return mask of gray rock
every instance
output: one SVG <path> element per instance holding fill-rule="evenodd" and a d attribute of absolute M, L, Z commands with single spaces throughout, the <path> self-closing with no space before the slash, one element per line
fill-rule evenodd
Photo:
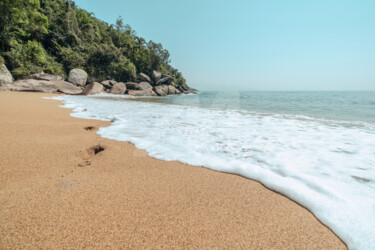
<path fill-rule="evenodd" d="M 9 84 L 13 83 L 14 80 L 11 74 L 5 65 L 6 64 L 0 64 L 0 86 L 2 85 Z"/>
<path fill-rule="evenodd" d="M 67 94 L 73 95 L 77 95 L 82 93 L 82 89 L 81 88 L 74 85 L 68 82 L 64 81 L 56 81 L 56 82 L 58 85 L 58 92 L 61 92 Z"/>
<path fill-rule="evenodd" d="M 106 89 L 110 89 L 118 82 L 114 80 L 105 80 L 107 81 L 102 81 L 101 83 L 104 87 Z"/>
<path fill-rule="evenodd" d="M 143 73 L 140 73 L 138 77 L 141 81 L 146 81 L 150 83 L 152 83 L 151 79 L 150 78 L 150 77 Z"/>
<path fill-rule="evenodd" d="M 148 89 L 146 90 L 128 90 L 128 94 L 134 96 L 156 96 L 156 94 L 152 89 Z"/>
<path fill-rule="evenodd" d="M 162 73 L 158 71 L 156 71 L 154 70 L 152 74 L 152 76 L 155 82 L 156 82 L 161 79 L 162 75 Z"/>
<path fill-rule="evenodd" d="M 168 85 L 158 85 L 160 86 L 156 86 L 154 89 L 155 92 L 160 96 L 164 96 L 168 95 Z"/>
<path fill-rule="evenodd" d="M 86 84 L 88 75 L 87 74 L 84 70 L 78 69 L 74 69 L 70 71 L 68 81 L 78 86 L 85 86 Z"/>
<path fill-rule="evenodd" d="M 83 91 L 82 94 L 87 95 L 92 95 L 102 93 L 104 90 L 104 88 L 102 84 L 95 82 L 92 83 L 87 85 Z"/>
<path fill-rule="evenodd" d="M 141 90 L 146 90 L 151 89 L 152 91 L 152 87 L 150 83 L 146 82 L 141 82 L 140 84 L 139 82 L 138 89 Z"/>
<path fill-rule="evenodd" d="M 129 82 L 125 83 L 127 89 L 130 90 L 135 90 L 139 89 L 139 83 L 132 82 Z"/>
<path fill-rule="evenodd" d="M 171 84 L 173 80 L 174 79 L 170 76 L 168 75 L 166 76 L 165 76 L 156 82 L 156 85 L 167 84 Z"/>
<path fill-rule="evenodd" d="M 173 86 L 171 85 L 169 85 L 168 88 L 168 95 L 180 94 L 181 92 Z"/>
<path fill-rule="evenodd" d="M 63 81 L 64 79 L 64 77 L 62 76 L 58 76 L 50 74 L 45 73 L 41 72 L 43 73 L 34 74 L 24 77 L 24 79 L 33 79 L 38 80 L 55 81 Z"/>
<path fill-rule="evenodd" d="M 117 83 L 114 85 L 110 91 L 111 94 L 124 94 L 126 91 L 126 85 L 124 83 L 120 82 L 118 83 Z"/>
<path fill-rule="evenodd" d="M 198 91 L 197 90 L 188 86 L 185 86 L 183 89 L 182 93 L 187 94 L 194 94 Z"/>
<path fill-rule="evenodd" d="M 48 81 L 44 80 L 26 79 L 27 80 L 22 80 L 16 81 L 11 84 L 8 84 L 2 87 L 3 90 L 16 91 L 26 91 L 37 92 L 54 93 L 77 94 L 81 94 L 82 92 L 81 88 L 78 87 L 68 82 L 62 81 Z"/>

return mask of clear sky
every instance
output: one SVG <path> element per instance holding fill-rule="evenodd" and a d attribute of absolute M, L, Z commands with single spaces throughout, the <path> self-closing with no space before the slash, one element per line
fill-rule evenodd
<path fill-rule="evenodd" d="M 184 0 L 74 0 L 78 6 L 94 13 L 96 17 L 109 23 L 114 23 L 119 15 L 143 38 L 161 43 L 171 54 L 172 65 L 180 70 L 187 80 L 188 84 L 201 90 L 375 90 L 375 0 L 369 0 Z"/>

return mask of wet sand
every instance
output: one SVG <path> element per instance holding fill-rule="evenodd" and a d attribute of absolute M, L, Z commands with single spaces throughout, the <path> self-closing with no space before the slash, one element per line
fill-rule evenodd
<path fill-rule="evenodd" d="M 169 162 L 153 159 L 130 143 L 113 141 L 101 138 L 95 133 L 99 127 L 108 126 L 108 122 L 72 118 L 68 109 L 59 108 L 61 101 L 41 99 L 51 94 L 0 92 L 0 248 L 114 248 L 215 248 L 269 248 L 346 249 L 345 245 L 326 227 L 319 222 L 309 211 L 285 197 L 266 188 L 257 182 L 234 175 L 217 172 L 203 168 L 190 166 L 176 162 Z"/>

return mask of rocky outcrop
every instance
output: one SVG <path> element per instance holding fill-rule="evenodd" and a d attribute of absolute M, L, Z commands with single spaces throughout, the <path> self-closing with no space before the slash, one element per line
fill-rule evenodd
<path fill-rule="evenodd" d="M 44 80 L 26 79 L 27 80 L 22 80 L 16 81 L 11 84 L 4 85 L 1 89 L 3 90 L 14 91 L 26 91 L 35 92 L 56 93 L 62 93 L 75 95 L 83 93 L 82 92 L 81 88 L 78 87 L 68 82 L 62 81 L 48 81 Z"/>
<path fill-rule="evenodd" d="M 118 83 L 117 83 L 114 85 L 110 91 L 111 94 L 124 94 L 126 91 L 126 85 L 124 83 L 120 82 Z"/>
<path fill-rule="evenodd" d="M 159 80 L 156 82 L 156 85 L 167 84 L 171 84 L 173 80 L 173 78 L 171 76 L 167 75 L 164 76 Z"/>
<path fill-rule="evenodd" d="M 168 85 L 158 85 L 160 86 L 156 86 L 154 89 L 155 92 L 160 96 L 164 96 L 168 95 Z"/>
<path fill-rule="evenodd" d="M 180 94 L 181 92 L 173 86 L 171 85 L 158 85 L 160 86 L 155 86 L 154 90 L 159 96 L 163 96 L 170 95 Z"/>
<path fill-rule="evenodd" d="M 34 74 L 24 77 L 24 79 L 33 79 L 37 80 L 54 81 L 63 81 L 64 79 L 64 77 L 62 76 L 58 76 L 50 74 L 49 74 L 42 72 L 43 73 Z"/>
<path fill-rule="evenodd" d="M 156 96 L 156 94 L 152 89 L 148 89 L 146 90 L 128 90 L 128 94 L 134 96 Z"/>
<path fill-rule="evenodd" d="M 141 90 L 146 90 L 151 89 L 152 91 L 152 87 L 150 83 L 146 82 L 141 82 L 140 84 L 139 82 L 138 89 Z"/>
<path fill-rule="evenodd" d="M 198 91 L 197 90 L 188 86 L 184 86 L 183 89 L 183 93 L 186 94 L 194 94 Z"/>
<path fill-rule="evenodd" d="M 114 80 L 105 80 L 107 81 L 102 81 L 101 83 L 104 87 L 106 89 L 110 89 L 118 82 Z"/>
<path fill-rule="evenodd" d="M 52 93 L 62 93 L 75 95 L 78 94 L 90 95 L 102 93 L 104 92 L 114 94 L 127 94 L 135 96 L 163 96 L 170 95 L 196 93 L 196 90 L 185 85 L 176 86 L 173 82 L 173 77 L 169 75 L 164 75 L 160 72 L 154 70 L 151 78 L 141 72 L 135 82 L 130 82 L 124 83 L 113 80 L 107 80 L 100 83 L 94 81 L 86 86 L 87 78 L 87 73 L 80 69 L 74 69 L 69 72 L 69 82 L 63 81 L 63 77 L 45 73 L 44 72 L 27 76 L 26 79 L 20 80 L 15 82 L 11 74 L 7 69 L 3 63 L 0 69 L 0 90 L 13 91 L 30 91 Z"/>
<path fill-rule="evenodd" d="M 5 65 L 6 64 L 0 64 L 0 86 L 3 85 L 9 84 L 13 83 L 14 80 L 11 74 Z"/>
<path fill-rule="evenodd" d="M 152 74 L 152 76 L 155 82 L 159 81 L 161 79 L 162 75 L 162 73 L 158 71 L 156 71 L 154 70 Z"/>
<path fill-rule="evenodd" d="M 88 75 L 87 74 L 84 70 L 78 69 L 74 69 L 70 71 L 68 81 L 78 86 L 85 86 L 86 84 Z"/>
<path fill-rule="evenodd" d="M 84 89 L 82 93 L 82 94 L 86 95 L 90 95 L 99 94 L 103 92 L 104 90 L 104 88 L 102 84 L 95 82 L 92 83 L 87 85 Z"/>
<path fill-rule="evenodd" d="M 138 77 L 141 81 L 146 81 L 150 83 L 152 83 L 151 78 L 145 74 L 144 73 L 140 73 Z"/>
<path fill-rule="evenodd" d="M 169 85 L 168 88 L 168 95 L 172 95 L 179 94 L 182 93 L 172 85 Z"/>
<path fill-rule="evenodd" d="M 139 83 L 132 82 L 129 82 L 125 83 L 127 89 L 130 90 L 136 90 L 140 89 L 137 87 L 139 87 Z"/>

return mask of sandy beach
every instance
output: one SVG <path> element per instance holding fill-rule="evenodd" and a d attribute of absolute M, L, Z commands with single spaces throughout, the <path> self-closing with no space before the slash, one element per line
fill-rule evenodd
<path fill-rule="evenodd" d="M 103 139 L 95 133 L 99 127 L 108 126 L 108 122 L 70 118 L 71 110 L 60 108 L 61 102 L 41 98 L 53 95 L 42 93 L 0 92 L 0 249 L 29 248 L 213 248 L 272 248 L 345 249 L 343 242 L 330 230 L 319 222 L 309 211 L 287 198 L 266 188 L 259 183 L 234 175 L 217 172 L 200 167 L 194 167 L 176 162 L 169 162 L 153 159 L 143 150 L 139 150 L 129 143 Z"/>

